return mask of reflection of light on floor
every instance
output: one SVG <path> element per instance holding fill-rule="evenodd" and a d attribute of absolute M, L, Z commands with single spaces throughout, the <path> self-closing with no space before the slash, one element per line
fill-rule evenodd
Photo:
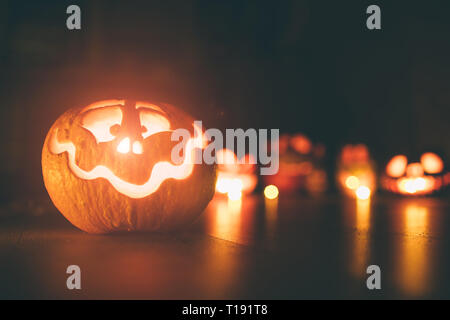
<path fill-rule="evenodd" d="M 276 233 L 276 227 L 278 212 L 278 198 L 271 199 L 265 198 L 265 209 L 266 227 L 266 231 L 269 237 L 273 239 L 275 237 Z"/>
<path fill-rule="evenodd" d="M 235 233 L 239 232 L 241 219 L 240 212 L 242 204 L 242 200 L 220 199 L 216 202 L 215 217 L 212 222 L 211 230 L 210 230 L 213 235 L 224 239 L 234 238 Z"/>
<path fill-rule="evenodd" d="M 243 197 L 237 200 L 234 200 L 220 196 L 215 196 L 208 207 L 205 213 L 206 231 L 209 235 L 222 239 L 235 242 L 241 244 L 249 244 L 254 242 L 255 238 L 255 227 L 257 211 L 257 198 L 245 194 Z"/>
<path fill-rule="evenodd" d="M 228 199 L 228 210 L 231 215 L 237 215 L 241 213 L 242 203 L 242 199 L 240 198 L 236 199 Z"/>
<path fill-rule="evenodd" d="M 408 233 L 414 232 L 419 234 L 425 232 L 427 228 L 427 220 L 428 216 L 427 208 L 415 206 L 416 205 L 411 205 L 407 207 L 406 208 L 406 228 Z"/>
<path fill-rule="evenodd" d="M 429 257 L 427 254 L 427 239 L 421 236 L 427 231 L 428 225 L 428 212 L 427 208 L 414 205 L 409 205 L 405 208 L 404 217 L 404 232 L 407 234 L 402 243 L 398 255 L 398 277 L 401 288 L 407 293 L 411 295 L 418 295 L 423 294 L 428 285 L 429 271 Z"/>
<path fill-rule="evenodd" d="M 357 199 L 356 202 L 356 226 L 358 231 L 367 231 L 370 227 L 370 207 L 371 203 L 370 199 L 365 200 Z"/>
<path fill-rule="evenodd" d="M 221 241 L 217 243 L 224 249 L 212 250 L 207 251 L 208 254 L 204 256 L 204 261 L 201 280 L 208 279 L 204 288 L 206 293 L 204 297 L 213 299 L 226 297 L 234 291 L 239 291 L 241 282 L 240 273 L 242 270 L 242 257 L 236 254 L 236 248 L 241 247 L 234 244 L 245 245 L 254 242 L 254 221 L 257 208 L 255 198 L 248 195 L 243 195 L 241 199 L 235 200 L 218 195 L 216 195 L 210 203 L 205 213 L 206 231 L 208 235 L 227 241 Z"/>
<path fill-rule="evenodd" d="M 236 268 L 237 268 L 238 261 L 225 250 L 211 250 L 204 258 L 203 268 L 200 282 L 205 278 L 211 278 L 211 275 L 215 275 L 220 274 L 220 277 L 215 277 L 207 282 L 204 289 L 207 292 L 206 297 L 212 297 L 223 296 L 224 292 L 230 291 L 233 286 L 236 286 L 238 281 Z M 211 213 L 213 215 L 208 228 L 208 233 L 216 237 L 228 240 L 236 238 L 236 234 L 240 227 L 240 214 L 241 200 L 219 199 L 215 198 L 214 201 L 215 208 Z"/>
<path fill-rule="evenodd" d="M 356 199 L 356 217 L 355 226 L 357 231 L 354 236 L 353 257 L 351 265 L 352 273 L 359 278 L 366 276 L 366 269 L 368 265 L 369 249 L 370 214 L 371 204 L 370 198 L 366 200 Z"/>

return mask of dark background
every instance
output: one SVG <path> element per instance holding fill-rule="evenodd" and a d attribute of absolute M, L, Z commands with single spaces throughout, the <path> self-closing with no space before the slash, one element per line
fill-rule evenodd
<path fill-rule="evenodd" d="M 447 1 L 280 1 L 96 1 L 15 1 L 0 1 L 0 160 L 1 198 L 6 199 L 45 194 L 40 169 L 40 156 L 44 138 L 53 121 L 68 108 L 107 98 L 134 97 L 154 101 L 164 101 L 184 108 L 210 127 L 227 128 L 279 128 L 283 132 L 304 132 L 313 139 L 327 144 L 330 169 L 338 149 L 345 143 L 362 142 L 367 143 L 380 166 L 393 154 L 403 152 L 413 156 L 427 149 L 438 151 L 446 160 L 450 154 L 449 124 L 450 82 L 450 22 Z M 82 30 L 69 31 L 66 27 L 66 7 L 77 3 L 82 9 Z M 382 30 L 369 31 L 366 27 L 366 7 L 377 3 L 382 9 Z"/>

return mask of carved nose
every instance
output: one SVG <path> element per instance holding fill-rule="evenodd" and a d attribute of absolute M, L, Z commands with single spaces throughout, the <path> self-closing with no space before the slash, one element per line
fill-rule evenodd
<path fill-rule="evenodd" d="M 131 152 L 135 154 L 143 154 L 142 137 L 143 139 L 142 133 L 144 129 L 141 125 L 139 115 L 135 105 L 135 101 L 127 101 L 123 108 L 124 112 L 124 116 L 116 138 L 119 142 L 117 146 L 117 151 L 124 154 Z"/>
<path fill-rule="evenodd" d="M 132 147 L 132 149 L 133 153 L 138 154 L 142 154 L 143 150 L 142 145 L 140 141 L 134 141 Z"/>
<path fill-rule="evenodd" d="M 142 146 L 141 142 L 136 140 L 131 145 L 130 139 L 131 138 L 125 137 L 119 143 L 117 147 L 117 151 L 121 153 L 125 154 L 131 151 L 136 154 L 142 154 L 143 150 L 142 151 Z"/>

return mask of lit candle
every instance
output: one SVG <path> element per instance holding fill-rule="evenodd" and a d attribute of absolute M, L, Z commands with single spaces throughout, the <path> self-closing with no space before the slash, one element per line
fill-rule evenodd
<path fill-rule="evenodd" d="M 356 190 L 355 192 L 357 199 L 361 200 L 365 200 L 369 199 L 371 195 L 371 191 L 368 187 L 364 186 L 359 186 Z"/>

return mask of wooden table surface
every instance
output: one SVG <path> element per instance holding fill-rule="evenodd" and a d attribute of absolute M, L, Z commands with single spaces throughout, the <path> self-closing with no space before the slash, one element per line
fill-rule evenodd
<path fill-rule="evenodd" d="M 325 196 L 314 198 L 281 195 L 280 199 L 270 201 L 256 195 L 244 197 L 240 202 L 232 202 L 216 197 L 198 220 L 181 233 L 171 234 L 138 234 L 90 235 L 76 229 L 51 207 L 29 205 L 29 213 L 14 214 L 27 209 L 15 210 L 14 205 L 4 206 L 0 212 L 0 298 L 65 299 L 79 298 L 218 299 L 376 298 L 450 298 L 450 206 L 447 198 L 409 198 L 378 196 L 365 202 L 334 196 Z M 372 263 L 381 267 L 381 290 L 368 290 L 366 286 L 366 267 Z M 81 269 L 82 290 L 68 290 L 66 286 L 66 267 L 77 264 Z"/>

